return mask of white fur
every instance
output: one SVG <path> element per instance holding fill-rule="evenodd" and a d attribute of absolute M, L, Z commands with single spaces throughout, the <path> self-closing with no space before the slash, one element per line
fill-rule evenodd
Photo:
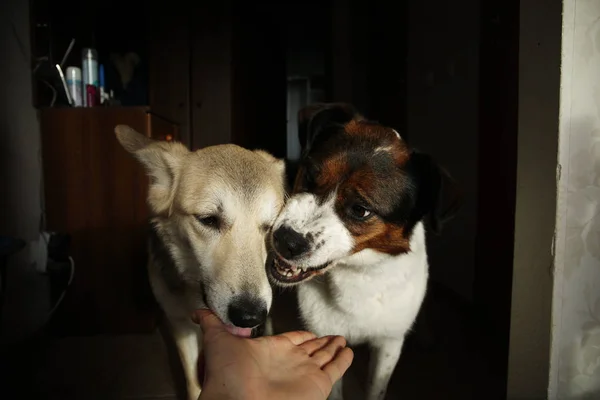
<path fill-rule="evenodd" d="M 228 308 L 234 296 L 247 292 L 264 301 L 268 311 L 272 303 L 272 290 L 264 272 L 265 261 L 267 257 L 264 234 L 260 230 L 260 225 L 272 223 L 280 206 L 281 198 L 276 197 L 275 190 L 262 190 L 252 201 L 236 196 L 235 189 L 214 185 L 209 189 L 219 201 L 227 228 L 221 233 L 202 227 L 193 217 L 188 219 L 187 223 L 195 226 L 191 229 L 185 227 L 186 222 L 180 221 L 175 222 L 183 230 L 182 235 L 189 235 L 190 230 L 202 231 L 203 241 L 196 237 L 191 244 L 192 258 L 183 245 L 175 241 L 169 247 L 175 259 L 179 261 L 177 266 L 189 284 L 184 294 L 180 295 L 170 292 L 159 272 L 160 265 L 156 263 L 149 263 L 150 281 L 155 295 L 168 319 L 184 369 L 189 399 L 197 399 L 200 392 L 197 377 L 197 367 L 198 355 L 202 337 L 198 326 L 192 323 L 190 317 L 192 310 L 209 306 L 224 323 L 231 323 L 228 316 Z M 211 196 L 198 193 L 203 202 L 198 202 L 197 209 L 199 215 L 210 214 L 214 206 L 205 200 Z M 202 296 L 202 288 L 208 302 L 205 306 Z M 202 282 L 202 287 L 198 286 L 197 282 Z"/>
<path fill-rule="evenodd" d="M 393 146 L 380 146 L 376 148 L 375 147 L 374 154 L 383 153 L 388 153 L 392 151 L 393 150 Z"/>
<path fill-rule="evenodd" d="M 274 231 L 283 224 L 304 235 L 310 234 L 314 239 L 314 247 L 305 258 L 294 260 L 295 264 L 301 267 L 318 266 L 347 255 L 354 245 L 352 237 L 336 213 L 334 207 L 335 193 L 322 204 L 319 204 L 315 196 L 309 193 L 304 193 L 293 196 L 287 203 L 284 211 L 277 219 L 274 225 Z M 320 243 L 324 243 L 319 247 L 315 246 Z"/>
<path fill-rule="evenodd" d="M 425 294 L 428 275 L 428 265 L 423 224 L 419 223 L 415 228 L 411 241 L 411 253 L 397 256 L 390 256 L 367 249 L 341 260 L 321 279 L 314 279 L 298 286 L 298 294 L 300 311 L 307 328 L 319 336 L 326 335 L 343 335 L 351 345 L 367 344 L 372 348 L 370 372 L 367 390 L 367 400 L 384 399 L 388 383 L 400 355 L 404 337 L 414 323 Z M 333 394 L 332 398 L 339 399 L 341 380 Z"/>
<path fill-rule="evenodd" d="M 307 328 L 318 336 L 329 335 L 343 335 L 351 345 L 368 344 L 371 349 L 367 395 L 367 400 L 380 400 L 384 399 L 389 380 L 400 356 L 404 338 L 413 325 L 425 295 L 428 276 L 428 264 L 424 226 L 420 222 L 415 227 L 410 242 L 410 253 L 394 256 L 368 249 L 349 255 L 353 246 L 352 237 L 334 211 L 332 198 L 319 206 L 313 195 L 304 193 L 293 196 L 276 221 L 275 227 L 286 225 L 303 234 L 315 237 L 309 255 L 295 263 L 300 266 L 313 267 L 333 261 L 326 269 L 327 273 L 299 284 L 298 295 L 300 312 Z M 342 398 L 340 380 L 329 398 L 338 400 Z M 317 244 L 324 239 L 325 243 L 318 249 Z"/>

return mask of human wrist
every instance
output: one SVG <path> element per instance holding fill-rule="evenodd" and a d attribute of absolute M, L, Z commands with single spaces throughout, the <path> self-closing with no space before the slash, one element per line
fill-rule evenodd
<path fill-rule="evenodd" d="M 215 392 L 207 388 L 203 388 L 198 399 L 199 400 L 217 400 L 221 399 L 228 400 L 234 400 L 229 397 Z"/>
<path fill-rule="evenodd" d="M 235 398 L 221 390 L 217 390 L 212 384 L 203 386 L 198 400 L 241 400 Z"/>
<path fill-rule="evenodd" d="M 236 390 L 227 390 L 225 384 L 221 386 L 212 384 L 203 386 L 198 400 L 262 400 L 266 398 L 262 395 L 258 395 L 258 393 L 250 387 L 245 387 L 241 392 Z"/>

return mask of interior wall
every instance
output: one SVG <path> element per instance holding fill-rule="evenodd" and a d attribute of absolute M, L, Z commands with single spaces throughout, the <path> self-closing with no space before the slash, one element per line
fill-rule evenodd
<path fill-rule="evenodd" d="M 552 277 L 551 267 L 553 260 L 552 247 L 555 225 L 556 205 L 558 133 L 561 35 L 561 3 L 541 0 L 520 2 L 519 69 L 519 100 L 516 204 L 510 339 L 507 394 L 509 399 L 546 398 L 548 383 L 551 313 Z"/>
<path fill-rule="evenodd" d="M 600 69 L 600 2 L 587 0 L 565 0 L 563 4 L 562 47 L 562 65 L 559 133 L 559 158 L 560 172 L 557 213 L 556 248 L 552 318 L 552 337 L 549 399 L 600 399 L 600 90 L 598 86 Z"/>
<path fill-rule="evenodd" d="M 39 129 L 35 110 L 32 104 L 32 82 L 30 74 L 31 53 L 29 27 L 29 8 L 26 2 L 20 2 L 16 0 L 2 1 L 1 8 L 2 21 L 1 28 L 3 61 L 0 65 L 2 76 L 6 77 L 0 88 L 0 124 L 1 157 L 0 180 L 3 184 L 3 194 L 0 198 L 1 230 L 3 234 L 8 234 L 30 240 L 37 236 L 41 206 L 40 201 L 40 146 Z"/>
<path fill-rule="evenodd" d="M 3 0 L 0 4 L 0 52 L 2 59 L 0 66 L 0 76 L 4 77 L 0 90 L 0 181 L 2 186 L 0 200 L 0 235 L 7 235 L 20 238 L 28 242 L 38 239 L 41 213 L 41 169 L 39 128 L 32 98 L 31 57 L 29 22 L 29 2 L 16 0 Z M 35 265 L 29 263 L 30 257 L 26 249 L 10 260 L 7 283 L 7 295 L 3 312 L 3 335 L 16 337 L 38 327 L 48 315 L 48 281 L 35 270 Z"/>
<path fill-rule="evenodd" d="M 431 271 L 432 278 L 447 286 L 466 299 L 471 301 L 473 294 L 474 262 L 477 204 L 478 91 L 479 24 L 479 0 L 467 0 L 460 2 L 441 0 L 426 2 L 415 0 L 409 2 L 408 18 L 409 22 L 407 84 L 407 129 L 410 143 L 418 149 L 431 154 L 442 164 L 459 183 L 464 195 L 463 207 L 453 221 L 445 227 L 439 240 L 433 240 L 430 247 Z"/>

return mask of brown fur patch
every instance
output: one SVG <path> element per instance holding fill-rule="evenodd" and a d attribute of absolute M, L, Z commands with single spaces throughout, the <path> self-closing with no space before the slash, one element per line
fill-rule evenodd
<path fill-rule="evenodd" d="M 317 187 L 325 189 L 332 188 L 339 184 L 342 180 L 350 171 L 350 169 L 345 154 L 337 154 L 332 157 L 325 159 L 321 167 L 320 172 L 316 180 Z"/>
<path fill-rule="evenodd" d="M 371 140 L 380 142 L 380 147 L 390 147 L 389 153 L 391 154 L 397 166 L 401 167 L 408 161 L 410 154 L 410 150 L 404 141 L 397 136 L 393 129 L 389 128 L 360 119 L 354 119 L 346 124 L 344 128 L 345 133 L 351 136 L 364 138 L 366 140 Z"/>
<path fill-rule="evenodd" d="M 293 186 L 292 191 L 292 195 L 300 192 L 303 185 L 303 183 L 305 179 L 305 169 L 302 167 L 300 167 L 297 172 L 296 175 Z"/>
<path fill-rule="evenodd" d="M 372 220 L 360 224 L 348 223 L 346 224 L 354 238 L 355 244 L 353 254 L 365 249 L 371 249 L 392 255 L 396 255 L 410 251 L 409 239 L 404 236 L 404 231 L 403 227 L 388 223 L 386 223 L 375 216 Z"/>
<path fill-rule="evenodd" d="M 372 208 L 386 215 L 391 212 L 395 206 L 394 196 L 398 195 L 402 189 L 403 176 L 401 171 L 410 159 L 410 150 L 405 142 L 397 136 L 393 129 L 358 118 L 355 118 L 346 124 L 339 136 L 334 137 L 314 153 L 312 161 L 318 164 L 318 172 L 311 187 L 306 186 L 307 165 L 301 166 L 296 177 L 293 193 L 297 193 L 307 189 L 322 200 L 337 189 L 336 211 L 355 240 L 353 254 L 365 249 L 369 249 L 393 255 L 401 254 L 410 251 L 410 232 L 401 224 L 389 221 L 377 214 L 365 221 L 359 221 L 348 215 L 348 208 L 357 203 L 368 202 Z M 398 190 L 391 190 L 385 185 L 393 183 Z M 351 146 L 355 153 L 344 151 Z"/>
<path fill-rule="evenodd" d="M 366 167 L 352 174 L 340 189 L 339 193 L 340 195 L 349 189 L 353 189 L 361 196 L 367 200 L 373 201 L 372 192 L 376 183 L 377 177 L 371 168 Z"/>
<path fill-rule="evenodd" d="M 393 255 L 409 252 L 410 248 L 410 243 L 409 238 L 405 237 L 403 227 L 395 224 L 383 221 L 379 216 L 374 216 L 369 220 L 362 222 L 357 221 L 344 217 L 344 204 L 347 199 L 348 193 L 354 191 L 366 200 L 372 202 L 373 199 L 371 194 L 377 178 L 371 169 L 363 169 L 352 174 L 340 187 L 338 192 L 337 205 L 338 213 L 344 220 L 346 226 L 354 238 L 355 242 L 353 254 L 367 248 Z"/>
<path fill-rule="evenodd" d="M 381 138 L 385 133 L 386 128 L 379 125 L 365 123 L 365 121 L 354 119 L 345 125 L 345 132 L 350 135 L 369 136 Z"/>

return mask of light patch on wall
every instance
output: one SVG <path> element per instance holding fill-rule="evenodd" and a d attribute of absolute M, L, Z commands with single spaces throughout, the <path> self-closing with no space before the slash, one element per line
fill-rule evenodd
<path fill-rule="evenodd" d="M 558 201 L 553 316 L 553 335 L 549 395 L 549 399 L 583 398 L 600 398 L 600 87 L 600 1 L 565 0 L 563 9 L 562 64 L 559 162 L 562 166 Z"/>

